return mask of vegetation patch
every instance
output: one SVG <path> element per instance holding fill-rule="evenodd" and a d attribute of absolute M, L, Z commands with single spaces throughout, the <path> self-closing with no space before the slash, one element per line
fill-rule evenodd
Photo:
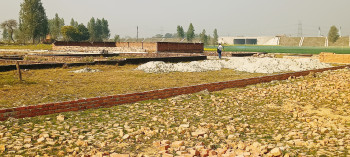
<path fill-rule="evenodd" d="M 42 103 L 57 102 L 72 100 L 77 99 L 128 93 L 138 92 L 175 87 L 180 87 L 207 83 L 233 80 L 238 79 L 254 77 L 266 75 L 267 74 L 257 74 L 242 72 L 226 69 L 220 71 L 200 72 L 185 73 L 179 72 L 175 72 L 164 74 L 150 74 L 135 70 L 136 65 L 116 66 L 98 65 L 94 66 L 85 66 L 91 69 L 97 69 L 101 71 L 97 73 L 73 73 L 69 71 L 79 70 L 86 67 L 61 68 L 40 70 L 22 70 L 23 83 L 19 83 L 16 71 L 2 72 L 0 74 L 0 93 L 3 97 L 0 97 L 0 108 L 5 108 L 30 105 L 34 105 Z"/>

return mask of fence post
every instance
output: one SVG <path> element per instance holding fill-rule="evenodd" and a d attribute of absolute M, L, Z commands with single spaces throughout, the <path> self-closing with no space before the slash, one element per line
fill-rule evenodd
<path fill-rule="evenodd" d="M 16 66 L 19 77 L 19 80 L 22 81 L 22 77 L 19 63 L 20 62 L 16 61 Z"/>

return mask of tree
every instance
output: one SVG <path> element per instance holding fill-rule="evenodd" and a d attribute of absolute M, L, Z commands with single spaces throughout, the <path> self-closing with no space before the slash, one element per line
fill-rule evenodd
<path fill-rule="evenodd" d="M 156 35 L 152 37 L 154 38 L 163 38 L 163 35 L 161 34 L 156 34 Z"/>
<path fill-rule="evenodd" d="M 103 18 L 101 22 L 102 22 L 102 39 L 106 41 L 107 40 L 109 39 L 110 35 L 110 31 L 108 21 Z"/>
<path fill-rule="evenodd" d="M 79 36 L 78 41 L 85 41 L 89 39 L 90 37 L 89 31 L 88 30 L 84 24 L 79 24 L 77 28 L 79 33 Z"/>
<path fill-rule="evenodd" d="M 78 26 L 78 22 L 76 21 L 72 18 L 70 22 L 70 26 L 72 26 L 77 28 Z"/>
<path fill-rule="evenodd" d="M 182 39 L 186 36 L 185 35 L 184 30 L 182 26 L 178 25 L 177 28 L 177 36 Z"/>
<path fill-rule="evenodd" d="M 331 26 L 331 27 L 328 34 L 328 40 L 329 40 L 333 43 L 337 41 L 339 37 L 339 30 L 335 27 L 337 26 L 332 25 L 334 26 Z"/>
<path fill-rule="evenodd" d="M 8 36 L 7 37 L 13 41 L 14 42 L 15 42 L 13 38 L 13 35 L 16 28 L 17 30 L 17 25 L 18 25 L 16 20 L 11 19 L 6 21 L 5 21 L 0 25 L 2 29 L 8 33 Z"/>
<path fill-rule="evenodd" d="M 187 32 L 187 40 L 191 42 L 192 40 L 193 38 L 194 40 L 195 35 L 194 31 L 195 33 L 195 31 L 193 26 L 191 22 L 190 24 Z"/>
<path fill-rule="evenodd" d="M 164 36 L 164 38 L 172 38 L 174 36 L 170 33 L 166 33 Z"/>
<path fill-rule="evenodd" d="M 218 37 L 219 39 L 218 33 L 216 28 L 214 31 L 213 37 L 214 43 L 213 44 L 217 45 L 218 43 Z"/>
<path fill-rule="evenodd" d="M 79 33 L 78 29 L 72 26 L 64 26 L 61 28 L 61 32 L 65 41 L 78 41 L 79 39 Z"/>
<path fill-rule="evenodd" d="M 88 39 L 92 42 L 96 40 L 95 31 L 95 27 L 96 23 L 94 17 L 92 17 L 88 23 L 87 27 L 90 35 L 90 39 Z"/>
<path fill-rule="evenodd" d="M 57 39 L 61 36 L 61 29 L 65 24 L 64 25 L 64 20 L 63 18 L 59 18 L 58 14 L 56 13 L 54 18 L 50 20 L 49 21 L 49 34 L 50 34 L 52 39 L 56 40 Z"/>
<path fill-rule="evenodd" d="M 96 41 L 100 42 L 104 40 L 102 38 L 103 31 L 102 20 L 101 20 L 97 18 L 95 28 L 95 33 Z"/>
<path fill-rule="evenodd" d="M 115 41 L 113 42 L 120 42 L 120 36 L 119 35 L 115 35 L 113 40 Z"/>
<path fill-rule="evenodd" d="M 9 35 L 7 29 L 3 29 L 2 35 L 3 41 L 4 41 L 9 39 Z"/>
<path fill-rule="evenodd" d="M 32 39 L 33 43 L 35 43 L 35 40 L 38 39 L 45 38 L 49 30 L 48 25 L 48 20 L 46 15 L 45 10 L 42 5 L 41 0 L 25 0 L 23 1 L 25 2 L 21 3 L 20 18 L 20 22 L 19 20 L 20 26 L 20 30 L 23 34 L 31 39 Z"/>
<path fill-rule="evenodd" d="M 206 31 L 204 28 L 201 34 L 200 33 L 200 38 L 201 42 L 205 44 L 206 46 L 208 43 L 208 36 L 206 35 Z"/>

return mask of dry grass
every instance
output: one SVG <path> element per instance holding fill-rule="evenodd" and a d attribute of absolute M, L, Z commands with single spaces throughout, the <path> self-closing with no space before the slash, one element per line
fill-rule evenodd
<path fill-rule="evenodd" d="M 92 73 L 83 73 L 77 74 L 68 71 L 72 71 L 84 68 L 85 67 L 74 67 L 70 69 L 65 69 L 59 68 L 55 69 L 35 70 L 23 71 L 23 77 L 24 81 L 20 83 L 17 78 L 16 71 L 4 72 L 0 72 L 0 108 L 6 108 L 20 106 L 34 105 L 42 103 L 57 102 L 77 99 L 93 97 L 145 91 L 173 87 L 179 87 L 207 83 L 232 80 L 260 76 L 265 74 L 256 74 L 240 72 L 227 69 L 216 71 L 196 73 L 184 73 L 176 72 L 164 74 L 150 74 L 133 70 L 138 66 L 132 65 L 119 67 L 115 66 L 89 66 L 90 68 L 103 70 L 102 72 Z"/>

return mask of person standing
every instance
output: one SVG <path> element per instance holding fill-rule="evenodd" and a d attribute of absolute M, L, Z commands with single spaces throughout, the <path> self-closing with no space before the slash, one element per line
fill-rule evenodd
<path fill-rule="evenodd" d="M 217 54 L 218 52 L 219 59 L 221 59 L 221 54 L 223 50 L 223 46 L 220 44 L 222 43 L 220 43 L 217 49 Z"/>

